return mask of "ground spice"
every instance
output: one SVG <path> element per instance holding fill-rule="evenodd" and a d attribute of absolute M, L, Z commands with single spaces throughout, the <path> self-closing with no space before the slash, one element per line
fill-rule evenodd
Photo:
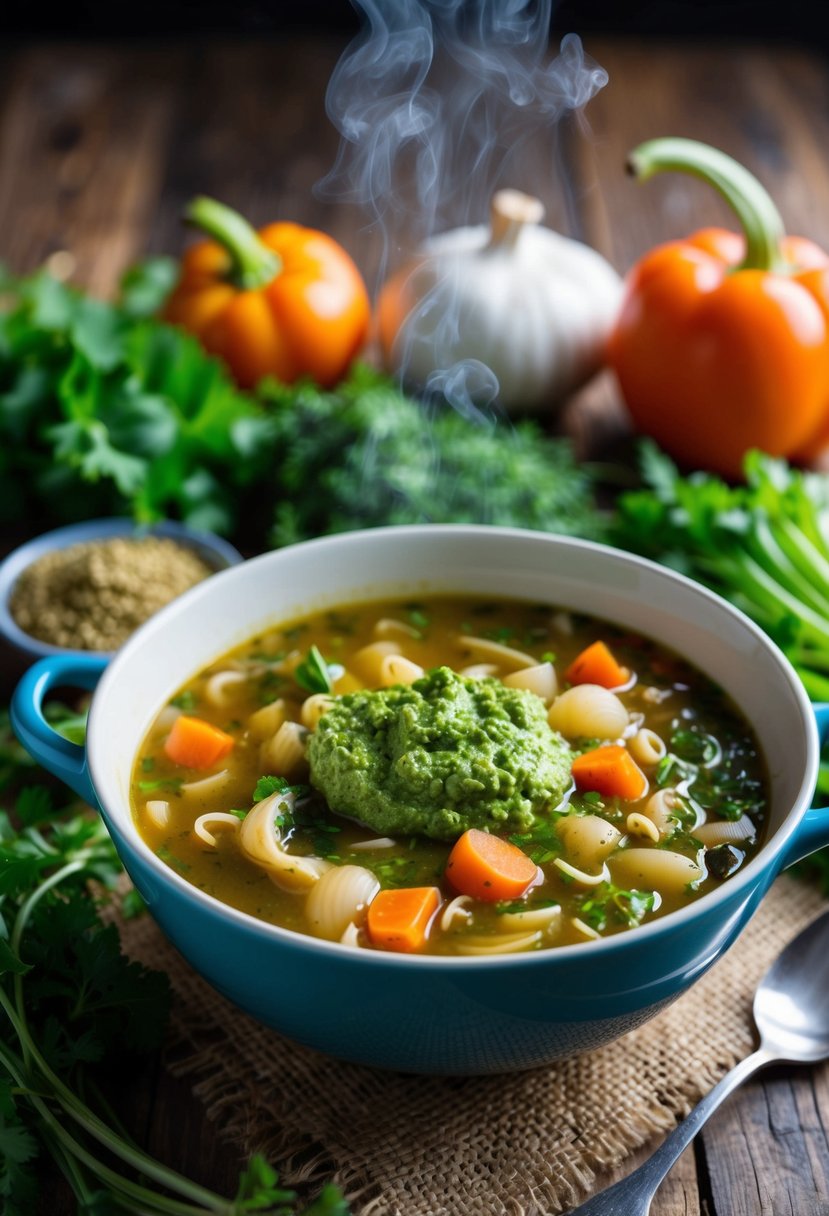
<path fill-rule="evenodd" d="M 108 651 L 118 648 L 137 627 L 171 600 L 215 571 L 192 550 L 166 538 L 149 536 L 144 538 L 118 537 L 76 545 L 48 553 L 27 567 L 19 577 L 10 596 L 9 609 L 18 626 L 33 637 L 57 646 L 94 651 Z"/>

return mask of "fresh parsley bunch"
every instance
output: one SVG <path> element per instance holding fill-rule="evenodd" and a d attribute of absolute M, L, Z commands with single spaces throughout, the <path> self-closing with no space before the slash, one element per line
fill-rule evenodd
<path fill-rule="evenodd" d="M 0 276 L 5 307 L 0 313 L 0 519 L 76 518 L 127 513 L 144 522 L 166 517 L 180 518 L 194 526 L 224 532 L 232 531 L 243 503 L 242 489 L 261 473 L 267 462 L 269 423 L 253 399 L 238 391 L 219 362 L 207 356 L 196 340 L 151 318 L 172 282 L 171 264 L 160 259 L 133 270 L 125 277 L 121 302 L 112 305 L 66 286 L 43 271 L 22 279 Z"/>
<path fill-rule="evenodd" d="M 123 957 L 116 926 L 103 924 L 89 884 L 110 892 L 122 871 L 113 846 L 98 816 L 76 803 L 55 804 L 50 789 L 41 784 L 25 785 L 13 799 L 8 793 L 9 783 L 30 780 L 38 771 L 12 738 L 5 715 L 0 722 L 0 781 L 11 809 L 0 810 L 0 1206 L 5 1216 L 30 1216 L 38 1208 L 42 1156 L 50 1153 L 71 1188 L 83 1216 L 119 1216 L 130 1212 L 151 1216 L 239 1216 L 254 1212 L 272 1216 L 300 1216 L 297 1193 L 280 1186 L 277 1172 L 260 1156 L 255 1156 L 241 1176 L 236 1197 L 228 1200 L 178 1174 L 140 1149 L 119 1126 L 96 1082 L 99 1071 L 123 1069 L 125 1054 L 148 1052 L 159 1045 L 168 1013 L 170 991 L 166 977 Z M 303 1216 L 348 1216 L 348 1209 L 338 1188 L 328 1185 Z M 52 716 L 67 735 L 78 732 L 77 716 L 62 712 Z M 124 912 L 135 912 L 141 901 L 135 896 Z"/>

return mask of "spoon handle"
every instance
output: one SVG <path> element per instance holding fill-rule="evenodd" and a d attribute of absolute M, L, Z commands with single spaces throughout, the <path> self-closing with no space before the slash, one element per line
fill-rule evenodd
<path fill-rule="evenodd" d="M 709 1092 L 645 1162 L 628 1176 L 569 1212 L 566 1216 L 648 1216 L 652 1199 L 658 1187 L 670 1169 L 707 1120 L 727 1097 L 756 1071 L 774 1060 L 775 1056 L 762 1047 L 739 1063 Z"/>

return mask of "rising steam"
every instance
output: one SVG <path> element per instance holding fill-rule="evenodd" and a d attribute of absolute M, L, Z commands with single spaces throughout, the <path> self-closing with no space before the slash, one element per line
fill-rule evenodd
<path fill-rule="evenodd" d="M 397 249 L 409 250 L 434 233 L 453 226 L 484 221 L 491 196 L 500 185 L 522 186 L 527 174 L 525 151 L 531 141 L 535 169 L 540 151 L 548 156 L 548 181 L 555 172 L 556 126 L 563 116 L 584 106 L 607 81 L 607 73 L 584 54 L 579 37 L 567 34 L 556 57 L 550 57 L 548 46 L 551 0 L 353 0 L 364 16 L 364 28 L 338 62 L 327 91 L 327 114 L 342 136 L 336 164 L 318 188 L 322 196 L 363 206 L 382 239 L 381 279 Z"/>

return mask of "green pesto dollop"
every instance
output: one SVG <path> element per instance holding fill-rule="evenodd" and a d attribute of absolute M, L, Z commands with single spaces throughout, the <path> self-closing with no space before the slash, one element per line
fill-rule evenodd
<path fill-rule="evenodd" d="M 411 685 L 356 692 L 339 697 L 320 721 L 308 747 L 312 782 L 335 812 L 361 822 L 383 835 L 420 835 L 452 841 L 470 827 L 497 832 L 530 830 L 540 815 L 558 805 L 570 784 L 571 754 L 567 743 L 548 726 L 543 701 L 529 691 L 508 688 L 495 679 L 468 679 L 443 666 L 429 672 Z"/>

